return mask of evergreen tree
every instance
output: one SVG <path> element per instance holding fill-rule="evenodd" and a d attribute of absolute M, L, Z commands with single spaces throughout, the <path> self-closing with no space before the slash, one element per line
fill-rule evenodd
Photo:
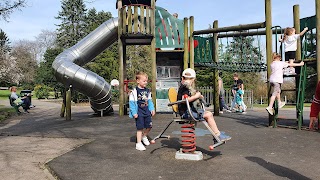
<path fill-rule="evenodd" d="M 35 81 L 36 84 L 44 84 L 51 87 L 55 87 L 57 82 L 56 83 L 56 79 L 54 75 L 54 71 L 52 67 L 52 64 L 55 59 L 62 51 L 62 49 L 60 48 L 50 48 L 48 49 L 47 49 L 44 55 L 44 60 L 39 64 L 39 68 L 37 69 Z"/>
<path fill-rule="evenodd" d="M 68 48 L 72 46 L 82 39 L 86 33 L 86 25 L 85 21 L 86 11 L 87 11 L 84 3 L 83 0 L 62 0 L 61 11 L 56 18 L 62 21 L 58 26 L 57 32 L 57 41 L 59 46 L 64 48 Z"/>
<path fill-rule="evenodd" d="M 1 55 L 4 54 L 8 53 L 11 50 L 10 43 L 9 39 L 5 32 L 1 29 L 0 30 L 0 51 Z"/>
<path fill-rule="evenodd" d="M 119 67 L 118 62 L 118 52 L 117 43 L 115 43 L 109 47 L 99 55 L 91 62 L 86 65 L 85 68 L 97 74 L 102 77 L 108 82 L 109 82 L 113 79 L 117 79 L 118 77 L 118 71 Z M 85 21 L 87 25 L 87 34 L 88 34 L 93 31 L 103 23 L 111 18 L 112 16 L 110 12 L 106 12 L 102 11 L 101 12 L 97 12 L 95 8 L 93 8 L 89 10 L 86 16 Z"/>
<path fill-rule="evenodd" d="M 115 42 L 113 45 L 108 48 L 102 53 L 95 58 L 94 61 L 91 62 L 86 65 L 85 68 L 93 72 L 94 72 L 105 79 L 108 83 L 109 82 L 113 79 L 117 79 L 118 77 L 118 71 L 119 67 L 118 58 L 117 45 Z"/>
<path fill-rule="evenodd" d="M 86 34 L 88 34 L 94 30 L 103 23 L 108 20 L 112 17 L 112 14 L 109 12 L 105 12 L 103 11 L 97 12 L 95 8 L 91 8 L 93 9 L 89 9 L 85 18 L 86 28 Z"/>
<path fill-rule="evenodd" d="M 11 69 L 7 66 L 10 66 L 11 63 L 9 61 L 9 51 L 11 50 L 9 38 L 7 36 L 5 32 L 0 29 L 0 82 L 2 86 L 6 86 L 6 84 L 10 83 L 10 82 L 8 71 Z"/>
<path fill-rule="evenodd" d="M 226 47 L 226 53 L 220 61 L 223 62 L 239 63 L 239 62 L 251 64 L 250 63 L 254 64 L 263 62 L 262 61 L 262 57 L 263 57 L 259 49 L 260 48 L 253 45 L 254 39 L 253 37 L 234 37 L 230 44 Z"/>

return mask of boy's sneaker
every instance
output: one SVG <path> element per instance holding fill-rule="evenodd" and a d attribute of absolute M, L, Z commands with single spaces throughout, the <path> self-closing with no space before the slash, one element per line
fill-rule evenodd
<path fill-rule="evenodd" d="M 224 142 L 231 139 L 231 136 L 229 136 L 224 133 L 221 133 L 221 131 L 219 137 L 222 142 Z"/>
<path fill-rule="evenodd" d="M 140 142 L 141 143 L 136 143 L 136 149 L 140 151 L 145 151 L 146 149 L 144 145 Z"/>
<path fill-rule="evenodd" d="M 143 136 L 142 140 L 143 144 L 147 146 L 151 144 L 150 143 L 147 137 L 145 136 Z"/>
<path fill-rule="evenodd" d="M 273 109 L 268 107 L 266 109 L 269 114 L 272 115 L 273 115 Z"/>
<path fill-rule="evenodd" d="M 228 109 L 227 108 L 226 112 L 231 113 L 232 111 Z"/>
<path fill-rule="evenodd" d="M 286 102 L 280 102 L 278 106 L 279 109 L 285 106 Z"/>
<path fill-rule="evenodd" d="M 221 114 L 225 113 L 223 111 L 219 111 L 220 115 Z"/>

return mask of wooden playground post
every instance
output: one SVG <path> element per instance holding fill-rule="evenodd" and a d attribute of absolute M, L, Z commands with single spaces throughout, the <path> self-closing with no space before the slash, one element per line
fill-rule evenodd
<path fill-rule="evenodd" d="M 219 114 L 219 91 L 218 93 L 219 89 L 218 76 L 218 72 L 215 68 L 213 71 L 213 77 L 214 95 L 214 100 L 213 98 L 214 106 L 214 114 L 218 116 Z M 217 62 L 219 61 L 218 52 L 219 47 L 218 38 L 218 33 L 214 33 L 213 36 L 213 43 L 212 56 L 213 62 Z M 218 28 L 218 20 L 215 20 L 213 23 L 213 29 Z"/>
<path fill-rule="evenodd" d="M 66 120 L 71 120 L 71 88 L 72 88 L 71 84 L 69 88 L 66 92 L 66 109 L 65 107 L 66 113 Z"/>
<path fill-rule="evenodd" d="M 185 17 L 184 20 L 184 69 L 186 69 L 190 66 L 188 66 L 189 60 L 188 45 L 188 18 Z"/>
<path fill-rule="evenodd" d="M 151 0 L 151 13 L 150 17 L 151 21 L 151 34 L 153 37 L 151 43 L 151 51 L 152 69 L 152 92 L 153 96 L 152 97 L 155 108 L 156 108 L 156 82 L 157 76 L 156 78 L 157 73 L 156 60 L 156 46 L 155 29 L 155 13 L 156 5 L 155 0 Z"/>
<path fill-rule="evenodd" d="M 316 53 L 317 51 L 316 55 L 317 69 L 317 78 L 319 82 L 320 80 L 320 11 L 319 13 L 320 9 L 320 0 L 315 0 L 316 2 Z"/>
<path fill-rule="evenodd" d="M 299 4 L 298 6 L 297 4 L 293 6 L 293 17 L 294 27 L 296 31 L 296 34 L 300 33 L 300 19 Z M 301 40 L 299 37 L 297 40 L 297 46 L 296 55 L 295 59 L 297 60 L 301 60 Z M 300 80 L 300 76 L 296 76 L 298 77 L 295 77 L 295 86 L 297 90 L 299 88 Z M 295 72 L 298 74 L 302 73 L 301 72 L 302 67 L 297 67 L 296 69 L 295 67 Z M 296 116 L 299 119 L 299 117 L 298 109 L 297 107 Z M 301 126 L 300 121 L 301 123 L 300 119 L 298 124 L 299 128 L 298 127 L 299 131 Z M 298 96 L 299 92 L 297 91 L 294 93 L 296 94 L 296 98 L 298 98 Z"/>
<path fill-rule="evenodd" d="M 118 39 L 118 44 L 119 62 L 119 114 L 120 116 L 124 115 L 124 77 L 123 73 L 124 73 L 123 52 L 123 44 L 121 38 L 121 36 L 122 28 L 126 28 L 124 27 L 126 26 L 122 27 L 123 22 L 122 24 L 123 18 L 122 20 L 123 15 L 122 6 L 122 0 L 118 0 Z M 131 22 L 127 22 L 130 24 L 131 24 Z"/>
<path fill-rule="evenodd" d="M 65 117 L 66 102 L 66 88 L 64 88 L 63 92 L 64 90 L 63 95 L 63 100 L 60 113 L 60 117 Z"/>
<path fill-rule="evenodd" d="M 299 5 L 294 5 L 293 8 L 293 14 L 294 20 L 293 18 L 294 23 L 294 27 L 296 31 L 296 33 L 300 33 L 300 18 Z M 301 42 L 300 38 L 298 38 L 297 43 L 296 57 L 294 58 L 297 60 L 301 60 Z"/>
<path fill-rule="evenodd" d="M 267 79 L 269 79 L 271 72 L 270 66 L 272 61 L 272 56 L 271 58 L 272 52 L 272 23 L 271 4 L 271 0 L 265 0 L 265 16 L 266 28 L 266 51 L 267 69 Z M 273 117 L 269 114 L 269 127 L 272 123 L 276 123 L 271 121 L 273 121 Z M 270 93 L 269 91 L 268 94 L 268 104 L 270 101 Z M 268 90 L 270 91 L 270 84 L 268 81 Z"/>
<path fill-rule="evenodd" d="M 194 28 L 194 17 L 192 16 L 190 16 L 190 41 L 189 39 L 190 45 L 189 44 L 190 48 L 190 68 L 194 69 L 194 38 L 192 34 L 193 34 Z"/>
<path fill-rule="evenodd" d="M 265 28 L 265 22 L 262 22 L 260 23 L 247 24 L 241 25 L 231 26 L 227 27 L 215 28 L 202 30 L 194 31 L 193 34 L 194 35 L 206 34 L 222 32 L 237 31 L 246 30 L 262 28 Z M 242 35 L 242 32 L 241 33 Z"/>

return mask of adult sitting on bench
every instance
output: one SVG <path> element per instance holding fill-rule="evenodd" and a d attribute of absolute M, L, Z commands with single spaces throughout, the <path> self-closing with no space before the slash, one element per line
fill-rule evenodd
<path fill-rule="evenodd" d="M 26 97 L 18 98 L 20 97 L 16 94 L 17 88 L 14 86 L 13 85 L 10 89 L 11 94 L 10 97 L 10 105 L 16 108 L 17 112 L 20 113 L 19 109 L 17 109 L 21 106 L 23 107 L 24 111 L 25 112 L 29 113 L 28 109 L 30 109 L 30 105 L 31 105 L 29 98 L 25 96 Z"/>

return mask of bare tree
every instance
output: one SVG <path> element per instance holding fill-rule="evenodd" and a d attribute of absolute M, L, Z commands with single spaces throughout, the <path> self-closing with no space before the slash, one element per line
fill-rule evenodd
<path fill-rule="evenodd" d="M 9 0 L 3 0 L 0 4 L 0 18 L 1 18 L 6 21 L 8 21 L 9 15 L 16 9 L 21 10 L 19 9 L 26 6 L 26 0 L 17 0 L 13 1 Z"/>
<path fill-rule="evenodd" d="M 18 79 L 19 83 L 32 83 L 34 79 L 37 67 L 36 57 L 36 53 L 35 42 L 31 41 L 27 41 L 23 40 L 25 41 L 20 41 L 14 45 L 12 50 L 11 53 L 11 57 L 15 62 L 16 75 L 15 75 Z"/>
<path fill-rule="evenodd" d="M 43 59 L 43 56 L 47 49 L 56 47 L 56 32 L 48 30 L 41 30 L 41 33 L 37 36 L 36 37 L 36 41 L 35 41 L 37 48 L 37 50 L 36 59 L 39 64 Z"/>

